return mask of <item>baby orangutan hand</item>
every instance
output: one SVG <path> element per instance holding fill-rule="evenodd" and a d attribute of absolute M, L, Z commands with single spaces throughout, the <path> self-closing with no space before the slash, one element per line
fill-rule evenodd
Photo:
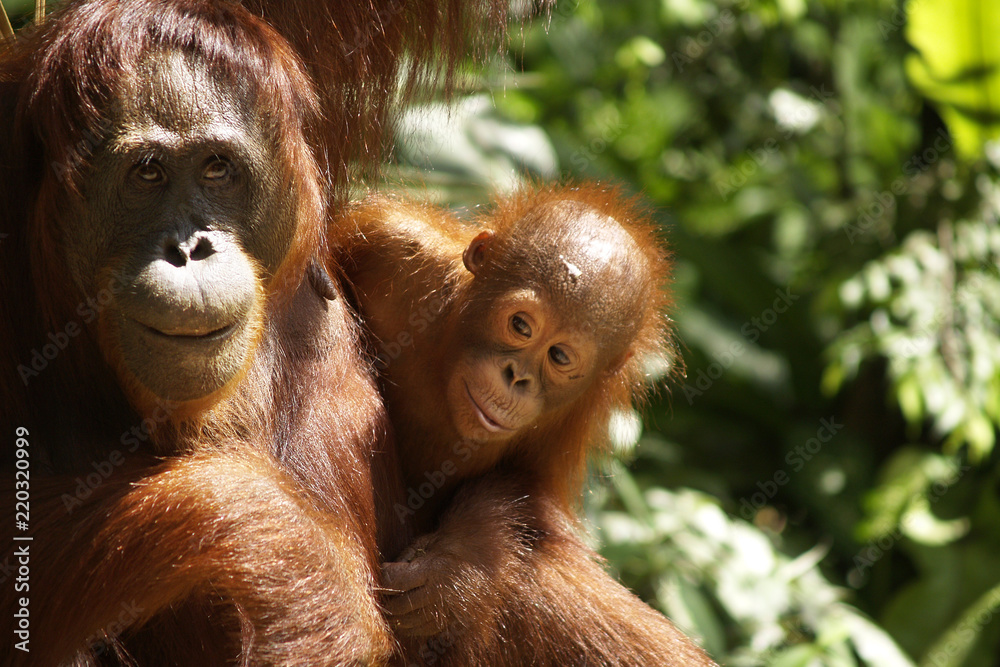
<path fill-rule="evenodd" d="M 503 599 L 512 592 L 507 588 L 521 584 L 520 573 L 528 547 L 524 540 L 523 499 L 510 490 L 503 498 L 496 480 L 486 479 L 468 487 L 469 493 L 459 492 L 453 507 L 443 518 L 438 531 L 418 537 L 402 553 L 395 562 L 382 563 L 384 593 L 383 603 L 389 622 L 400 637 L 416 638 L 433 636 L 445 631 L 464 632 L 471 628 L 484 629 L 493 627 Z M 481 488 L 487 486 L 493 490 L 489 495 Z"/>
<path fill-rule="evenodd" d="M 438 634 L 447 629 L 451 602 L 457 595 L 452 586 L 455 574 L 462 566 L 455 557 L 437 548 L 437 532 L 420 536 L 404 550 L 397 561 L 383 563 L 382 570 L 385 590 L 384 605 L 390 624 L 399 635 L 405 637 L 425 637 Z"/>

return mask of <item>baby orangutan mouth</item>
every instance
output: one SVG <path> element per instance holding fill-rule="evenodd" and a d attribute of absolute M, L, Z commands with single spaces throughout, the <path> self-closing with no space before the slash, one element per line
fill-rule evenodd
<path fill-rule="evenodd" d="M 471 391 L 471 390 L 466 382 L 466 391 L 475 411 L 477 416 L 482 424 L 488 431 L 496 433 L 501 432 L 510 432 L 514 430 L 504 426 L 490 416 L 490 415 L 476 400 Z"/>

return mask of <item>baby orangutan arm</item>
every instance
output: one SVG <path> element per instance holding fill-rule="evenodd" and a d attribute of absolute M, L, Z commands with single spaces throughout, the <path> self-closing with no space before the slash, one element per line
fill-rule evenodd
<path fill-rule="evenodd" d="M 621 585 L 603 570 L 601 559 L 577 537 L 579 526 L 572 514 L 539 489 L 544 483 L 524 471 L 495 471 L 461 486 L 436 532 L 419 537 L 395 562 L 383 564 L 384 585 L 389 589 L 382 604 L 408 655 L 434 655 L 435 665 L 456 666 L 487 664 L 496 666 L 593 664 L 623 667 L 714 667 L 714 663 L 667 619 Z"/>
<path fill-rule="evenodd" d="M 418 537 L 395 561 L 383 563 L 384 606 L 392 626 L 401 638 L 429 637 L 446 631 L 462 634 L 473 630 L 489 634 L 494 630 L 499 614 L 499 584 L 516 579 L 511 574 L 521 569 L 536 535 L 529 525 L 529 505 L 526 489 L 505 475 L 497 473 L 465 483 L 456 494 L 436 531 Z"/>

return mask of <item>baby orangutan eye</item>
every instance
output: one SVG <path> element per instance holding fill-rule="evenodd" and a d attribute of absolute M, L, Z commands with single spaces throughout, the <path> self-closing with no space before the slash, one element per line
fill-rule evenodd
<path fill-rule="evenodd" d="M 512 331 L 525 338 L 530 338 L 532 334 L 530 326 L 520 315 L 515 315 L 511 317 L 510 323 Z"/>
<path fill-rule="evenodd" d="M 554 364 L 561 366 L 566 366 L 570 364 L 571 360 L 568 354 L 559 346 L 554 346 L 549 349 L 549 357 Z"/>

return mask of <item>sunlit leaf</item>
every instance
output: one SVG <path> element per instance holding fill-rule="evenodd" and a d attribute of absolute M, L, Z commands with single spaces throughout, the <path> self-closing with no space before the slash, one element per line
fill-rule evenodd
<path fill-rule="evenodd" d="M 907 59 L 907 72 L 914 84 L 938 106 L 955 140 L 958 152 L 968 158 L 979 158 L 983 153 L 983 145 L 990 139 L 1000 136 L 1000 39 L 1000 15 L 993 0 L 911 0 L 906 4 L 909 21 L 905 35 L 918 52 Z"/>
<path fill-rule="evenodd" d="M 929 500 L 925 497 L 912 503 L 902 518 L 901 525 L 903 532 L 912 539 L 926 545 L 939 546 L 953 542 L 967 534 L 969 527 L 969 520 L 965 517 L 946 521 L 940 519 L 933 514 Z"/>
<path fill-rule="evenodd" d="M 817 667 L 823 664 L 821 660 L 822 652 L 818 647 L 811 644 L 796 646 L 780 652 L 768 663 L 769 667 Z"/>
<path fill-rule="evenodd" d="M 859 655 L 870 665 L 881 667 L 913 667 L 913 663 L 900 649 L 887 632 L 865 617 L 852 610 L 846 610 L 842 620 L 849 632 Z"/>

